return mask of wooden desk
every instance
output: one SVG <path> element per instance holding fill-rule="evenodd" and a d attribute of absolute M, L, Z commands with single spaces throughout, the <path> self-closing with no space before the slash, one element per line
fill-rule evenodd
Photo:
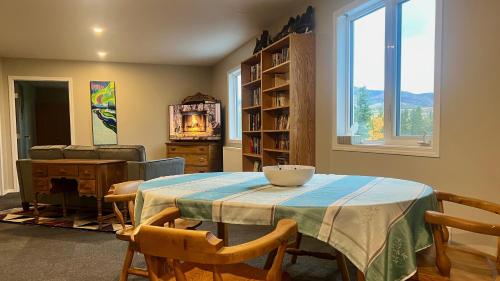
<path fill-rule="evenodd" d="M 97 205 L 99 229 L 101 229 L 103 219 L 102 212 L 102 199 L 107 193 L 109 188 L 112 184 L 125 181 L 127 172 L 126 167 L 126 161 L 122 160 L 64 159 L 58 159 L 54 160 L 33 160 L 32 165 L 33 184 L 35 195 L 34 214 L 37 221 L 39 216 L 38 205 L 38 194 L 63 193 L 63 212 L 65 217 L 67 215 L 65 197 L 65 193 L 72 191 L 77 191 L 80 197 L 85 196 L 97 198 Z"/>

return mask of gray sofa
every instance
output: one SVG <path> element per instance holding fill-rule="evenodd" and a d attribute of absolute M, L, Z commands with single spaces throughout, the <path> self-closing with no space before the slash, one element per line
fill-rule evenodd
<path fill-rule="evenodd" d="M 144 147 L 141 145 L 112 145 L 93 147 L 95 146 L 88 146 L 72 145 L 68 146 L 62 145 L 52 145 L 48 146 L 35 146 L 30 149 L 30 159 L 19 159 L 16 164 L 23 209 L 29 208 L 29 204 L 34 200 L 32 172 L 32 159 L 100 159 L 123 160 L 127 160 L 128 180 L 147 180 L 163 176 L 183 174 L 185 162 L 183 158 L 175 158 L 147 161 Z M 74 193 L 68 200 L 68 206 L 95 204 L 95 199 L 84 198 L 80 198 Z M 49 195 L 41 195 L 38 202 L 52 204 L 61 204 L 60 194 L 53 194 Z"/>

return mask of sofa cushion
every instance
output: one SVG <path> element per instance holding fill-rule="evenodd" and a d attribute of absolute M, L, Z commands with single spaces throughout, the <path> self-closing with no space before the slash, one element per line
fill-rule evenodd
<path fill-rule="evenodd" d="M 63 149 L 64 158 L 69 159 L 99 159 L 99 154 L 98 156 L 97 148 L 93 146 L 74 145 L 70 145 Z"/>
<path fill-rule="evenodd" d="M 44 145 L 42 146 L 34 146 L 30 148 L 30 157 L 33 159 L 59 159 L 64 158 L 63 155 L 63 149 L 67 146 L 65 145 Z"/>
<path fill-rule="evenodd" d="M 134 161 L 143 162 L 141 161 L 146 161 L 146 157 L 145 150 L 144 146 L 140 145 L 107 145 L 103 146 L 99 146 L 97 150 L 99 155 L 99 159 L 119 160 Z"/>

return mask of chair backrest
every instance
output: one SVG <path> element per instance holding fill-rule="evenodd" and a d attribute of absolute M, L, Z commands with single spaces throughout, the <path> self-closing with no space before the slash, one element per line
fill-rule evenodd
<path fill-rule="evenodd" d="M 448 258 L 445 253 L 446 248 L 443 243 L 449 240 L 449 234 L 446 227 L 451 227 L 482 234 L 494 236 L 497 236 L 497 256 L 496 258 L 497 268 L 500 268 L 500 224 L 487 223 L 474 221 L 447 215 L 444 214 L 444 206 L 443 202 L 446 201 L 484 210 L 496 214 L 500 214 L 500 205 L 495 203 L 468 197 L 461 196 L 449 193 L 441 192 L 435 192 L 439 205 L 439 212 L 431 211 L 427 211 L 425 214 L 425 221 L 433 226 L 433 232 L 436 248 L 436 263 L 442 275 L 449 276 L 451 266 Z"/>
<path fill-rule="evenodd" d="M 123 229 L 125 229 L 126 220 L 127 214 L 121 211 L 118 205 L 119 202 L 126 204 L 126 209 L 130 215 L 132 225 L 135 225 L 134 217 L 135 207 L 135 198 L 139 185 L 144 181 L 140 180 L 137 180 L 135 181 L 130 181 L 114 184 L 110 188 L 107 195 L 105 197 L 105 202 L 112 202 L 113 210 Z"/>
<path fill-rule="evenodd" d="M 154 226 L 147 222 L 140 226 L 134 238 L 141 252 L 145 255 L 148 268 L 152 280 L 163 280 L 163 275 L 167 273 L 158 264 L 159 261 L 167 259 L 173 259 L 174 274 L 177 280 L 185 280 L 184 274 L 180 268 L 180 261 L 189 262 L 198 264 L 211 265 L 213 269 L 214 280 L 223 280 L 217 269 L 219 265 L 240 263 L 267 254 L 273 250 L 278 249 L 272 266 L 268 273 L 268 280 L 281 280 L 281 266 L 288 242 L 289 238 L 297 232 L 297 225 L 293 220 L 283 219 L 277 225 L 274 231 L 262 237 L 250 242 L 235 246 L 225 247 L 223 241 L 208 231 L 189 230 L 169 228 Z M 177 208 L 170 208 L 172 213 L 179 213 Z M 153 221 L 152 224 L 161 225 Z"/>

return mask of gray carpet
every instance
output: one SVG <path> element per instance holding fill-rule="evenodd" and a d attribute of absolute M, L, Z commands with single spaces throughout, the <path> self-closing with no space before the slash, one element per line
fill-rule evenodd
<path fill-rule="evenodd" d="M 54 228 L 43 226 L 0 223 L 0 280 L 7 281 L 42 280 L 50 281 L 117 280 L 126 248 L 126 243 L 115 239 L 114 234 L 72 229 Z M 305 281 L 314 280 L 341 280 L 335 261 L 322 260 L 309 257 L 299 257 L 297 264 L 291 266 L 288 255 L 285 259 L 284 269 L 292 276 L 293 280 Z M 230 245 L 237 244 L 254 239 L 270 231 L 271 227 L 230 225 L 229 227 Z M 19 194 L 9 194 L 0 198 L 0 210 L 20 206 Z M 324 251 L 331 250 L 330 246 L 308 237 L 303 238 L 303 248 L 310 250 L 319 250 Z M 216 232 L 213 223 L 203 223 L 201 228 Z M 144 259 L 138 254 L 135 259 L 135 265 L 144 266 Z M 259 266 L 263 265 L 264 257 L 250 262 Z M 128 280 L 146 280 L 139 277 L 132 277 Z M 351 274 L 354 279 L 354 272 L 351 267 Z"/>

